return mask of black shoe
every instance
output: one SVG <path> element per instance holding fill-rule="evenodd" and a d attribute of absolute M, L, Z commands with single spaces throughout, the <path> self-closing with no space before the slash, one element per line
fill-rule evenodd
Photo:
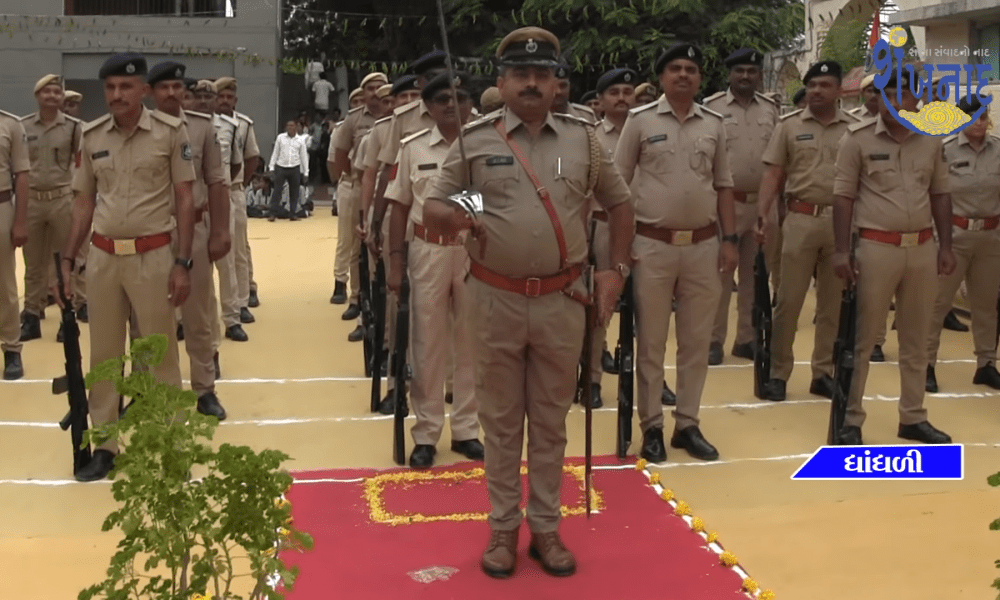
<path fill-rule="evenodd" d="M 763 391 L 764 399 L 771 401 L 784 401 L 786 398 L 786 382 L 779 379 L 771 379 L 765 383 Z"/>
<path fill-rule="evenodd" d="M 992 363 L 978 369 L 975 373 L 973 380 L 973 384 L 978 384 L 985 385 L 994 389 L 1000 389 L 1000 374 Z"/>
<path fill-rule="evenodd" d="M 619 372 L 615 359 L 609 351 L 603 349 L 601 359 L 602 369 L 604 373 L 613 374 L 617 375 Z"/>
<path fill-rule="evenodd" d="M 641 458 L 654 463 L 664 462 L 667 457 L 663 439 L 663 432 L 661 427 L 652 427 L 643 432 L 643 440 L 640 454 Z"/>
<path fill-rule="evenodd" d="M 935 367 L 928 365 L 926 372 L 925 391 L 929 393 L 937 393 L 939 389 L 938 383 L 936 379 Z"/>
<path fill-rule="evenodd" d="M 91 482 L 105 479 L 114 467 L 114 462 L 115 456 L 112 452 L 103 449 L 99 449 L 94 452 L 90 461 L 77 472 L 75 474 L 75 479 L 80 482 Z"/>
<path fill-rule="evenodd" d="M 863 445 L 862 434 L 861 428 L 856 426 L 843 426 L 838 433 L 835 439 L 835 445 L 856 446 Z"/>
<path fill-rule="evenodd" d="M 661 404 L 665 406 L 675 406 L 677 398 L 675 393 L 670 389 L 664 380 L 661 396 Z"/>
<path fill-rule="evenodd" d="M 76 312 L 76 318 L 79 322 L 88 323 L 89 321 L 89 316 L 88 307 L 87 303 L 82 303 Z"/>
<path fill-rule="evenodd" d="M 733 346 L 732 353 L 733 356 L 750 360 L 754 360 L 754 349 L 753 344 L 749 343 L 737 344 Z"/>
<path fill-rule="evenodd" d="M 453 393 L 448 391 L 445 395 L 444 400 L 446 404 L 453 404 Z"/>
<path fill-rule="evenodd" d="M 364 337 L 365 332 L 364 328 L 359 324 L 348 336 L 348 341 L 352 342 L 356 342 L 361 341 Z M 383 361 L 383 366 L 385 366 L 385 361 Z"/>
<path fill-rule="evenodd" d="M 594 409 L 598 409 L 603 407 L 603 402 L 601 398 L 601 385 L 596 383 L 592 383 L 590 392 L 591 408 Z"/>
<path fill-rule="evenodd" d="M 20 353 L 12 351 L 4 351 L 4 365 L 3 380 L 17 380 L 23 377 L 24 373 Z"/>
<path fill-rule="evenodd" d="M 215 379 L 217 380 L 221 379 L 221 371 L 219 357 L 219 353 L 215 351 L 213 358 L 214 367 L 215 373 Z"/>
<path fill-rule="evenodd" d="M 378 405 L 378 412 L 383 415 L 394 415 L 395 411 L 394 390 L 390 390 Z M 405 418 L 409 413 L 408 404 L 404 406 L 403 415 Z"/>
<path fill-rule="evenodd" d="M 824 374 L 820 377 L 812 381 L 809 390 L 810 394 L 821 396 L 827 398 L 832 399 L 835 391 L 835 381 L 829 376 Z"/>
<path fill-rule="evenodd" d="M 20 337 L 20 341 L 23 342 L 41 338 L 40 320 L 38 316 L 28 313 L 24 313 L 21 320 Z"/>
<path fill-rule="evenodd" d="M 954 311 L 949 311 L 944 319 L 943 328 L 953 331 L 962 332 L 969 332 L 969 327 L 960 321 L 955 314 Z"/>
<path fill-rule="evenodd" d="M 330 300 L 330 304 L 343 304 L 347 302 L 346 286 L 346 282 L 335 281 L 335 288 Z"/>
<path fill-rule="evenodd" d="M 241 342 L 245 342 L 250 339 L 239 323 L 226 328 L 225 337 L 234 341 Z"/>
<path fill-rule="evenodd" d="M 870 356 L 870 362 L 885 362 L 885 357 L 881 345 L 875 345 L 872 352 Z"/>
<path fill-rule="evenodd" d="M 250 290 L 249 295 L 248 303 L 248 307 L 252 308 L 256 308 L 260 305 L 259 298 L 256 290 Z"/>
<path fill-rule="evenodd" d="M 240 310 L 240 319 L 241 323 L 246 324 L 255 323 L 255 318 L 251 312 L 249 311 L 247 307 L 242 307 Z"/>
<path fill-rule="evenodd" d="M 410 467 L 420 469 L 429 468 L 433 466 L 436 449 L 433 445 L 416 445 L 413 450 L 410 457 L 409 462 Z"/>
<path fill-rule="evenodd" d="M 184 331 L 183 324 L 179 323 L 177 327 L 176 336 L 177 341 L 182 341 L 185 339 L 184 335 Z M 228 329 L 227 331 L 227 338 L 228 336 Z"/>
<path fill-rule="evenodd" d="M 226 419 L 226 412 L 222 406 L 214 392 L 209 392 L 198 398 L 197 405 L 198 412 L 208 416 L 214 416 L 221 421 Z"/>
<path fill-rule="evenodd" d="M 342 315 L 342 320 L 349 321 L 357 318 L 360 314 L 360 308 L 358 304 L 351 304 L 348 308 Z"/>
<path fill-rule="evenodd" d="M 671 441 L 671 447 L 679 449 L 685 449 L 692 457 L 707 461 L 713 461 L 719 458 L 718 450 L 707 441 L 697 426 L 690 426 L 682 430 L 674 432 Z"/>
<path fill-rule="evenodd" d="M 927 421 L 924 421 L 919 423 L 907 425 L 899 424 L 898 437 L 905 439 L 919 441 L 928 444 L 949 444 L 953 441 L 949 435 L 935 428 Z"/>
<path fill-rule="evenodd" d="M 48 294 L 47 297 L 47 306 L 52 306 L 56 304 L 57 304 L 56 299 L 52 294 Z"/>
<path fill-rule="evenodd" d="M 481 461 L 484 460 L 484 446 L 478 439 L 474 439 L 459 441 L 451 441 L 451 450 L 463 455 L 471 460 Z"/>
<path fill-rule="evenodd" d="M 63 343 L 65 336 L 64 324 L 60 322 L 60 326 L 57 332 L 56 339 L 57 343 Z"/>
<path fill-rule="evenodd" d="M 708 360 L 708 365 L 720 365 L 723 361 L 723 351 L 722 344 L 718 342 L 712 342 L 710 345 Z"/>

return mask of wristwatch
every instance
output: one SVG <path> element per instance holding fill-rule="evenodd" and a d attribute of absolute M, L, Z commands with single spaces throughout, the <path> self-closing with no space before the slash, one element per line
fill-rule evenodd
<path fill-rule="evenodd" d="M 190 271 L 193 266 L 193 259 L 189 258 L 176 258 L 174 262 L 175 265 L 184 267 L 186 270 Z"/>
<path fill-rule="evenodd" d="M 624 263 L 619 263 L 613 268 L 621 274 L 623 281 L 627 281 L 630 276 L 631 272 L 629 267 Z"/>
<path fill-rule="evenodd" d="M 721 238 L 722 242 L 729 242 L 737 246 L 739 242 L 739 236 L 735 234 L 731 234 L 729 235 L 723 235 Z"/>

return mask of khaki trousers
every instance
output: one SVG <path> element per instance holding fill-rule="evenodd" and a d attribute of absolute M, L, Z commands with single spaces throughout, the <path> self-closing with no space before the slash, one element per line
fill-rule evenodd
<path fill-rule="evenodd" d="M 721 282 L 718 271 L 719 241 L 715 238 L 685 246 L 677 246 L 637 235 L 633 244 L 633 255 L 638 259 L 633 273 L 637 305 L 636 318 L 636 360 L 638 409 L 643 431 L 664 426 L 661 399 L 664 374 L 665 345 L 668 337 L 672 298 L 677 298 L 677 403 L 673 414 L 677 431 L 699 423 L 698 413 L 708 369 L 706 358 L 709 348 L 715 313 L 705 307 L 715 306 L 720 294 Z"/>
<path fill-rule="evenodd" d="M 22 249 L 25 265 L 25 293 L 24 308 L 27 313 L 38 316 L 46 305 L 46 300 L 49 290 L 49 274 L 55 270 L 53 255 L 64 246 L 71 227 L 73 194 L 70 188 L 66 187 L 60 196 L 48 199 L 40 199 L 33 189 L 29 194 L 27 220 L 28 240 Z"/>
<path fill-rule="evenodd" d="M 602 380 L 603 373 L 602 362 L 602 354 L 607 348 L 607 327 L 598 324 L 593 327 L 590 360 L 591 377 L 592 383 L 600 385 Z M 595 257 L 595 271 L 610 269 L 610 229 L 608 224 L 602 221 L 595 221 L 594 236 L 593 244 Z M 585 390 L 587 397 L 589 397 L 589 390 Z"/>
<path fill-rule="evenodd" d="M 90 330 L 101 333 L 90 337 L 90 365 L 96 365 L 125 353 L 126 326 L 131 316 L 135 318 L 142 335 L 163 334 L 168 338 L 168 348 L 161 364 L 151 370 L 153 375 L 162 382 L 180 387 L 181 381 L 174 309 L 167 298 L 168 278 L 174 262 L 174 251 L 169 245 L 145 253 L 128 256 L 115 256 L 96 248 L 90 253 L 87 274 L 89 296 Z M 116 421 L 118 417 L 118 396 L 111 381 L 94 384 L 89 396 L 89 409 L 93 425 L 97 427 Z M 109 440 L 99 447 L 117 453 L 117 441 Z"/>
<path fill-rule="evenodd" d="M 251 273 L 250 256 L 250 248 L 248 236 L 248 222 L 246 210 L 246 194 L 241 185 L 230 188 L 230 211 L 233 216 L 234 225 L 231 252 L 233 256 L 236 284 L 236 302 L 239 308 L 247 307 L 249 303 Z"/>
<path fill-rule="evenodd" d="M 966 282 L 968 299 L 972 316 L 972 333 L 978 369 L 996 361 L 997 292 L 1000 287 L 1000 234 L 997 230 L 987 231 L 970 231 L 953 226 L 952 247 L 957 264 L 952 274 L 939 279 L 938 292 L 931 317 L 928 341 L 928 364 L 932 366 L 936 364 L 945 315 L 951 310 L 956 293 L 962 281 Z"/>
<path fill-rule="evenodd" d="M 526 416 L 528 438 L 527 447 L 528 485 L 527 520 L 532 533 L 557 531 L 561 516 L 560 494 L 566 443 L 566 418 L 575 394 L 577 368 L 581 355 L 585 321 L 584 307 L 564 294 L 555 293 L 533 298 L 495 289 L 470 276 L 467 280 L 467 326 L 470 333 L 475 364 L 475 394 L 484 435 L 486 480 L 492 508 L 488 521 L 492 530 L 516 530 L 523 519 L 519 506 L 522 496 L 520 469 Z"/>
<path fill-rule="evenodd" d="M 199 397 L 214 391 L 215 375 L 213 356 L 215 351 L 214 333 L 218 326 L 218 318 L 213 266 L 208 259 L 208 243 L 209 233 L 208 218 L 206 214 L 202 221 L 195 224 L 192 248 L 193 266 L 190 272 L 191 288 L 190 295 L 181 308 L 181 317 L 184 324 L 185 346 L 190 360 L 191 388 Z"/>
<path fill-rule="evenodd" d="M 240 324 L 240 310 L 241 306 L 240 302 L 236 262 L 237 233 L 236 220 L 237 209 L 232 194 L 230 194 L 230 215 L 229 224 L 232 243 L 231 250 L 221 259 L 214 263 L 218 271 L 222 319 L 226 328 Z M 245 202 L 243 214 L 245 218 Z"/>
<path fill-rule="evenodd" d="M 923 407 L 927 361 L 927 342 L 931 316 L 937 292 L 937 247 L 931 240 L 919 246 L 904 248 L 860 238 L 856 252 L 859 272 L 858 287 L 858 332 L 855 350 L 855 369 L 844 425 L 862 427 L 866 416 L 862 401 L 866 385 L 871 355 L 879 330 L 885 325 L 890 303 L 895 293 L 898 328 L 901 393 L 899 402 L 900 424 L 914 424 L 927 420 L 927 412 Z"/>
<path fill-rule="evenodd" d="M 338 226 L 338 234 L 334 272 L 336 282 L 350 283 L 350 291 L 349 304 L 358 304 L 360 285 L 358 272 L 361 242 L 355 233 L 355 229 L 360 223 L 360 183 L 352 179 L 342 178 L 337 190 Z M 387 245 L 387 238 L 382 245 Z M 387 222 L 388 218 L 383 219 Z"/>
<path fill-rule="evenodd" d="M 827 209 L 825 213 L 818 217 L 792 212 L 787 215 L 783 225 L 783 245 L 781 262 L 783 274 L 777 296 L 772 328 L 771 377 L 787 382 L 794 367 L 793 345 L 802 308 L 815 271 L 817 276 L 816 305 L 816 319 L 811 367 L 813 379 L 833 375 L 833 350 L 839 321 L 840 301 L 843 283 L 834 273 L 832 263 L 835 246 L 831 209 Z"/>
<path fill-rule="evenodd" d="M 14 220 L 15 209 L 12 201 L 0 202 L 0 349 L 4 352 L 20 352 L 23 344 L 20 339 L 19 296 L 16 277 L 16 260 L 15 251 L 10 236 Z"/>
<path fill-rule="evenodd" d="M 440 246 L 416 238 L 410 243 L 408 260 L 411 286 L 411 349 L 414 356 L 411 395 L 416 421 L 411 433 L 415 444 L 437 445 L 442 432 L 445 412 L 444 391 L 447 358 L 453 348 L 456 357 L 451 425 L 452 441 L 463 441 L 478 438 L 479 430 L 474 384 L 473 361 L 464 319 L 458 319 L 451 328 L 443 326 L 451 315 L 461 315 L 465 299 L 465 280 L 469 267 L 469 258 L 464 246 Z"/>
<path fill-rule="evenodd" d="M 754 294 L 754 278 L 753 274 L 754 262 L 758 246 L 754 233 L 754 229 L 757 221 L 757 194 L 747 194 L 748 202 L 735 202 L 736 223 L 735 232 L 739 237 L 738 252 L 738 264 L 736 272 L 738 279 L 737 306 L 737 327 L 734 345 L 752 344 L 754 340 L 754 330 L 752 324 L 752 310 Z M 729 313 L 734 273 L 720 273 L 721 288 L 720 297 L 717 306 L 711 340 L 724 346 L 727 337 Z"/>

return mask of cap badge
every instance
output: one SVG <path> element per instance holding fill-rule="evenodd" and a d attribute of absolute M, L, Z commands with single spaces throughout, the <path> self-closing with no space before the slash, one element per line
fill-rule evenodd
<path fill-rule="evenodd" d="M 131 74 L 135 72 L 135 65 L 131 63 L 130 63 L 126 65 L 126 69 L 125 69 L 127 73 Z"/>
<path fill-rule="evenodd" d="M 696 57 L 695 56 L 695 51 L 693 47 L 689 47 L 688 50 L 688 56 L 692 58 Z"/>
<path fill-rule="evenodd" d="M 626 83 L 630 82 L 632 78 L 630 73 L 625 73 L 623 77 L 623 79 Z"/>
<path fill-rule="evenodd" d="M 181 69 L 179 68 L 178 67 L 175 71 L 175 75 L 177 78 L 181 78 L 183 74 Z"/>
<path fill-rule="evenodd" d="M 529 39 L 525 47 L 525 51 L 529 53 L 533 53 L 537 51 L 538 45 L 533 39 Z"/>
<path fill-rule="evenodd" d="M 824 73 L 828 72 L 829 68 L 828 66 L 824 64 L 824 65 L 821 66 L 820 71 L 820 72 Z"/>
<path fill-rule="evenodd" d="M 756 62 L 757 61 L 757 57 L 755 52 L 751 54 L 751 60 L 752 62 Z"/>

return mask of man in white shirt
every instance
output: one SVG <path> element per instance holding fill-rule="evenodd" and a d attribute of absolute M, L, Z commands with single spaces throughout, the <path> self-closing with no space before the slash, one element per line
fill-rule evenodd
<path fill-rule="evenodd" d="M 319 74 L 319 80 L 315 81 L 311 86 L 314 96 L 314 109 L 324 117 L 329 110 L 329 106 L 330 94 L 336 91 L 334 85 L 327 80 L 327 73 L 324 71 Z"/>
<path fill-rule="evenodd" d="M 296 121 L 287 121 L 286 126 L 286 131 L 277 137 L 269 164 L 269 170 L 273 172 L 273 187 L 271 199 L 271 214 L 267 220 L 273 221 L 281 200 L 284 186 L 287 181 L 289 187 L 291 220 L 297 220 L 295 214 L 297 207 L 301 172 L 301 177 L 308 178 L 308 157 L 305 143 L 297 134 Z"/>

